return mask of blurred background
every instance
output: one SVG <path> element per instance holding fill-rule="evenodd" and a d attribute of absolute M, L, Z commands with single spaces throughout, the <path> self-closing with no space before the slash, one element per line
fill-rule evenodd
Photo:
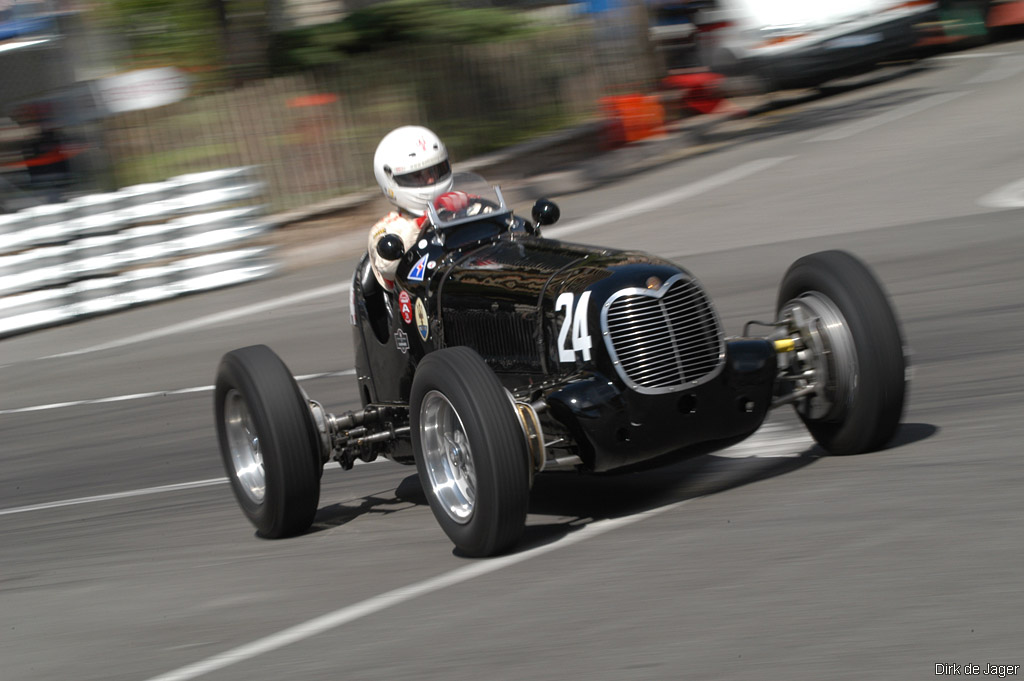
<path fill-rule="evenodd" d="M 601 93 L 650 88 L 659 73 L 646 32 L 645 6 L 591 7 L 571 4 L 401 1 L 375 3 L 346 0 L 115 0 L 100 3 L 7 1 L 0 37 L 0 113 L 3 129 L 3 205 L 8 211 L 53 198 L 163 180 L 180 174 L 254 164 L 265 170 L 267 201 L 277 210 L 372 186 L 371 154 L 382 135 L 397 125 L 418 121 L 435 127 L 449 143 L 454 157 L 464 159 L 593 117 Z M 24 151 L 42 132 L 51 138 L 50 148 Z M 55 163 L 39 164 L 47 150 Z M 51 151 L 60 144 L 59 160 Z"/>
<path fill-rule="evenodd" d="M 1024 399 L 1024 229 L 1024 40 L 1002 39 L 1021 20 L 1021 2 L 882 0 L 638 0 L 342 3 L 336 0 L 94 0 L 47 2 L 0 0 L 0 678 L 4 681 L 116 681 L 196 678 L 208 660 L 234 661 L 208 679 L 521 681 L 710 679 L 799 681 L 932 678 L 944 663 L 1022 665 L 1021 646 Z M 751 439 L 714 455 L 626 477 L 539 476 L 531 494 L 527 545 L 506 563 L 471 562 L 453 553 L 426 504 L 415 471 L 389 463 L 325 469 L 315 529 L 283 543 L 257 541 L 228 489 L 211 412 L 216 364 L 228 349 L 264 342 L 282 357 L 307 393 L 335 414 L 359 407 L 348 313 L 349 281 L 384 201 L 370 174 L 371 152 L 386 130 L 403 123 L 427 124 L 449 143 L 454 164 L 501 182 L 517 211 L 528 212 L 527 185 L 558 201 L 563 218 L 547 237 L 656 254 L 698 275 L 729 333 L 772 317 L 780 277 L 801 254 L 846 249 L 867 261 L 893 297 L 910 350 L 910 400 L 899 433 L 886 452 L 855 457 L 825 457 L 791 409 L 779 409 Z M 403 593 L 422 595 L 385 611 L 365 608 Z M 546 145 L 572 137 L 574 156 Z M 346 202 L 350 210 L 295 219 Z M 304 641 L 287 638 L 297 630 L 321 632 Z M 307 624 L 347 622 L 328 632 Z"/>
<path fill-rule="evenodd" d="M 572 3 L 547 0 L 88 0 L 0 0 L 0 335 L 194 290 L 198 283 L 167 289 L 167 283 L 239 269 L 237 277 L 203 279 L 204 286 L 249 279 L 270 271 L 262 250 L 237 251 L 236 246 L 281 222 L 262 218 L 375 188 L 370 161 L 377 142 L 390 129 L 407 123 L 427 124 L 445 139 L 455 163 L 588 123 L 601 133 L 587 138 L 594 153 L 658 134 L 679 119 L 730 110 L 730 99 L 810 86 L 938 49 L 978 44 L 1024 21 L 1024 2 L 990 0 L 847 0 L 835 3 L 751 0 L 590 0 Z M 180 260 L 213 252 L 223 255 L 184 263 Z"/>
<path fill-rule="evenodd" d="M 465 159 L 601 116 L 608 110 L 606 97 L 658 91 L 667 76 L 712 70 L 729 75 L 745 51 L 758 48 L 738 34 L 762 33 L 776 50 L 785 43 L 799 45 L 801 12 L 820 26 L 846 21 L 852 6 L 908 7 L 916 30 L 899 45 L 945 45 L 965 39 L 984 39 L 995 29 L 1023 19 L 1010 10 L 1024 3 L 953 0 L 939 2 L 768 3 L 751 0 L 589 0 L 578 4 L 545 0 L 207 0 L 0 0 L 0 209 L 9 212 L 94 191 L 107 191 L 184 174 L 238 166 L 260 166 L 271 210 L 285 209 L 373 185 L 369 159 L 378 139 L 394 126 L 415 121 L 432 126 L 447 140 L 455 159 Z M 764 79 L 758 85 L 762 90 L 787 85 Z M 836 4 L 831 17 L 819 7 Z M 873 59 L 895 56 L 876 52 Z"/>

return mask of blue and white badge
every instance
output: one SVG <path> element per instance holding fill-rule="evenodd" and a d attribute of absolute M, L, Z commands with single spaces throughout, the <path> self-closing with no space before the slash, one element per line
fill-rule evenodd
<path fill-rule="evenodd" d="M 408 279 L 412 281 L 423 281 L 429 255 L 427 254 L 421 257 L 415 264 L 408 275 Z"/>

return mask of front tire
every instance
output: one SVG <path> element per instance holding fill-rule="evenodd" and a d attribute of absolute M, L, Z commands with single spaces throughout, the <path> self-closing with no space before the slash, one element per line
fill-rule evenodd
<path fill-rule="evenodd" d="M 787 270 L 780 287 L 777 304 L 778 319 L 784 320 L 791 335 L 805 347 L 801 366 L 813 371 L 818 388 L 815 394 L 794 403 L 798 413 L 816 442 L 833 454 L 853 454 L 881 449 L 892 439 L 899 425 L 905 401 L 906 378 L 904 346 L 895 312 L 883 287 L 863 262 L 845 251 L 824 251 L 800 258 Z"/>
<path fill-rule="evenodd" d="M 411 429 L 418 475 L 436 520 L 461 553 L 475 557 L 491 556 L 507 551 L 517 543 L 523 533 L 528 508 L 530 463 L 523 433 L 507 393 L 495 375 L 475 351 L 464 346 L 439 350 L 429 354 L 419 363 L 413 383 L 410 401 Z"/>
<path fill-rule="evenodd" d="M 218 368 L 215 390 L 215 411 L 221 455 L 233 491 L 245 515 L 256 528 L 259 537 L 278 538 L 300 534 L 312 525 L 318 507 L 322 466 L 319 449 L 319 439 L 304 395 L 282 360 L 266 346 L 258 345 L 234 350 L 224 355 Z"/>

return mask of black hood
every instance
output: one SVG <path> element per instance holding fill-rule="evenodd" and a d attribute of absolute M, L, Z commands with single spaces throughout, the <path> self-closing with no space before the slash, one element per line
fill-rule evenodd
<path fill-rule="evenodd" d="M 497 241 L 466 254 L 447 270 L 439 287 L 439 307 L 445 346 L 468 345 L 474 347 L 496 371 L 536 372 L 550 375 L 572 373 L 584 365 L 595 362 L 602 352 L 599 346 L 600 310 L 607 298 L 623 288 L 644 287 L 652 277 L 662 281 L 682 271 L 676 266 L 646 254 L 605 249 L 538 238 Z M 566 314 L 575 316 L 575 308 L 587 291 L 585 321 L 576 326 L 576 332 L 585 327 L 590 333 L 592 353 L 579 353 L 578 362 L 567 362 L 568 350 L 559 353 L 559 336 L 563 335 L 564 346 L 571 347 L 572 337 L 566 331 Z"/>

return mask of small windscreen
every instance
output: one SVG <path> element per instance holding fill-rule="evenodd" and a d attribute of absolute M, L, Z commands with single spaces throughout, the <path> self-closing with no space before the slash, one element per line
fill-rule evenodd
<path fill-rule="evenodd" d="M 451 249 L 492 238 L 506 231 L 512 219 L 512 214 L 497 187 L 489 184 L 481 177 L 473 173 L 461 172 L 454 174 L 452 190 L 438 197 L 428 208 L 429 221 L 442 237 L 446 248 Z"/>

